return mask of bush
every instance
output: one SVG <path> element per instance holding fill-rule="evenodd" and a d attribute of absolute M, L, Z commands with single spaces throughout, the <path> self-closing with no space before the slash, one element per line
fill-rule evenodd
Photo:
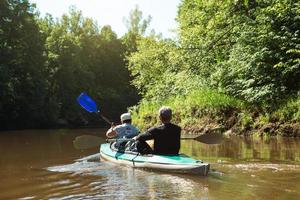
<path fill-rule="evenodd" d="M 225 113 L 234 110 L 240 110 L 245 108 L 245 104 L 241 101 L 221 93 L 215 92 L 217 91 L 202 88 L 191 92 L 184 96 L 180 95 L 171 97 L 164 100 L 158 101 L 150 101 L 144 100 L 140 102 L 138 106 L 133 107 L 130 109 L 133 115 L 133 123 L 137 125 L 138 127 L 147 128 L 154 125 L 159 123 L 157 116 L 159 108 L 164 105 L 172 107 L 173 113 L 173 121 L 183 126 L 194 123 L 203 117 L 208 116 L 213 117 L 217 119 L 221 113 Z"/>

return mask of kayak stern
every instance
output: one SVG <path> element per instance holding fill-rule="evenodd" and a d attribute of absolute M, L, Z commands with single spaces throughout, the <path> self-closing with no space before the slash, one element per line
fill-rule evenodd
<path fill-rule="evenodd" d="M 190 173 L 199 175 L 203 176 L 207 176 L 210 166 L 209 164 L 199 160 L 196 160 L 190 157 L 183 154 L 168 156 L 170 155 L 151 155 L 153 154 L 145 155 L 141 155 L 135 152 L 129 152 L 127 151 L 123 152 L 119 152 L 114 150 L 109 146 L 111 145 L 107 143 L 100 146 L 100 158 L 107 161 L 118 164 L 129 166 L 136 168 L 142 168 L 146 169 L 163 171 L 181 173 Z"/>

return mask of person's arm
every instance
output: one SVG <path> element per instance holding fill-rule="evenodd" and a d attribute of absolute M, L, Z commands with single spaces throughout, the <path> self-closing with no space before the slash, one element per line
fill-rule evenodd
<path fill-rule="evenodd" d="M 154 134 L 152 133 L 155 133 L 155 128 L 152 128 L 150 129 L 144 133 L 140 134 L 139 135 L 135 137 L 135 139 L 141 141 L 145 141 L 149 140 L 154 139 Z"/>
<path fill-rule="evenodd" d="M 118 134 L 116 130 L 118 128 L 114 125 L 111 126 L 111 127 L 106 133 L 107 138 L 113 138 L 117 136 Z"/>

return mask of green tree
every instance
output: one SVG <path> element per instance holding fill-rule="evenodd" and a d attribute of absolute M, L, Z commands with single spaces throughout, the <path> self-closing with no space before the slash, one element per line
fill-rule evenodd
<path fill-rule="evenodd" d="M 130 13 L 128 18 L 124 18 L 124 22 L 128 30 L 128 31 L 123 37 L 123 42 L 125 45 L 127 50 L 127 54 L 131 54 L 129 53 L 134 52 L 137 50 L 137 41 L 145 34 L 148 27 L 151 21 L 151 16 L 148 16 L 147 19 L 143 19 L 143 16 L 142 11 L 140 11 L 138 6 L 136 5 L 135 7 Z"/>
<path fill-rule="evenodd" d="M 133 83 L 145 97 L 163 96 L 164 86 L 169 84 L 162 80 L 173 80 L 168 77 L 176 77 L 178 73 L 186 74 L 191 77 L 186 81 L 174 83 L 167 86 L 170 90 L 169 94 L 177 93 L 181 94 L 182 88 L 207 87 L 244 99 L 249 102 L 264 104 L 264 102 L 274 103 L 285 95 L 296 94 L 299 89 L 299 55 L 299 1 L 261 0 L 237 1 L 231 0 L 225 1 L 211 0 L 207 1 L 197 0 L 184 0 L 179 8 L 177 19 L 179 23 L 179 35 L 178 42 L 170 42 L 152 38 L 140 38 L 137 43 L 137 51 L 129 57 L 129 68 L 135 78 Z M 173 63 L 177 63 L 176 72 L 172 71 L 174 67 Z M 188 87 L 186 82 L 190 82 L 193 87 Z"/>
<path fill-rule="evenodd" d="M 295 94 L 299 89 L 299 69 L 299 39 L 298 35 L 299 29 L 299 1 L 274 1 L 268 0 L 230 1 L 218 1 L 214 0 L 206 1 L 184 0 L 179 9 L 178 19 L 180 26 L 179 30 L 180 36 L 180 47 L 185 51 L 184 56 L 186 61 L 193 72 L 200 75 L 201 80 L 206 83 L 207 87 L 217 88 L 230 94 L 244 99 L 249 102 L 261 103 L 266 102 L 270 103 L 279 100 L 284 95 Z"/>
<path fill-rule="evenodd" d="M 35 9 L 33 5 L 29 4 L 27 0 L 4 0 L 0 2 L 0 118 L 1 128 L 35 127 L 40 125 L 45 118 L 43 110 L 46 92 L 46 76 L 44 68 L 45 57 L 43 56 L 44 48 L 43 41 L 37 23 Z"/>
<path fill-rule="evenodd" d="M 228 92 L 235 95 L 243 98 L 251 102 L 266 102 L 270 103 L 282 99 L 282 97 L 297 93 L 300 88 L 300 82 L 299 78 L 300 74 L 300 39 L 299 35 L 300 19 L 300 5 L 299 1 L 271 1 L 267 2 L 257 1 L 257 7 L 253 13 L 255 17 L 255 23 L 249 23 L 244 29 L 236 44 L 233 46 L 231 56 L 226 65 L 226 71 L 221 81 Z"/>
<path fill-rule="evenodd" d="M 134 79 L 132 82 L 146 100 L 161 100 L 174 95 L 184 95 L 199 86 L 200 82 L 196 81 L 197 77 L 190 73 L 188 68 L 189 66 L 185 63 L 182 54 L 181 56 L 182 51 L 178 47 L 174 41 L 159 39 L 154 36 L 139 39 L 138 46 L 138 51 L 132 53 L 129 59 L 129 68 Z"/>
<path fill-rule="evenodd" d="M 100 29 L 95 21 L 91 19 L 83 17 L 82 13 L 72 6 L 68 15 L 64 15 L 61 19 L 53 23 L 52 20 L 47 19 L 42 27 L 46 28 L 44 32 L 49 32 L 46 41 L 48 60 L 49 81 L 50 83 L 49 91 L 50 97 L 58 102 L 56 119 L 65 119 L 69 123 L 77 124 L 83 122 L 86 117 L 81 110 L 75 101 L 76 97 L 83 91 L 87 91 L 101 106 L 102 111 L 107 112 L 111 118 L 118 118 L 121 111 L 125 111 L 127 106 L 133 105 L 137 100 L 137 96 L 129 85 L 129 73 L 125 66 L 124 54 L 126 50 L 122 42 L 112 30 L 110 26 L 105 26 Z"/>

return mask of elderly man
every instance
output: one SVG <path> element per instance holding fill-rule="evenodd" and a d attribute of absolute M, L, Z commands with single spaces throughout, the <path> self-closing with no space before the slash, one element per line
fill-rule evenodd
<path fill-rule="evenodd" d="M 107 131 L 106 136 L 109 138 L 133 138 L 133 137 L 138 135 L 139 131 L 136 127 L 131 124 L 131 117 L 130 113 L 123 113 L 120 117 L 122 125 L 113 126 Z"/>
<path fill-rule="evenodd" d="M 153 153 L 151 154 L 171 155 L 175 155 L 179 153 L 180 145 L 180 141 L 181 127 L 178 126 L 170 122 L 172 118 L 172 110 L 168 107 L 163 106 L 159 110 L 159 117 L 162 124 L 156 127 L 151 128 L 146 131 L 145 133 L 141 134 L 134 138 L 137 140 L 137 150 L 142 154 L 146 154 Z M 153 151 L 145 141 L 150 140 L 154 138 L 154 148 Z"/>
<path fill-rule="evenodd" d="M 136 127 L 131 124 L 131 117 L 130 113 L 123 113 L 120 117 L 122 125 L 113 126 L 107 131 L 106 136 L 109 138 L 115 138 L 119 139 L 123 138 L 125 139 L 132 138 L 138 135 L 139 131 Z M 125 141 L 119 140 L 121 141 L 118 141 L 113 145 L 121 151 L 121 150 L 123 151 L 127 142 Z"/>

